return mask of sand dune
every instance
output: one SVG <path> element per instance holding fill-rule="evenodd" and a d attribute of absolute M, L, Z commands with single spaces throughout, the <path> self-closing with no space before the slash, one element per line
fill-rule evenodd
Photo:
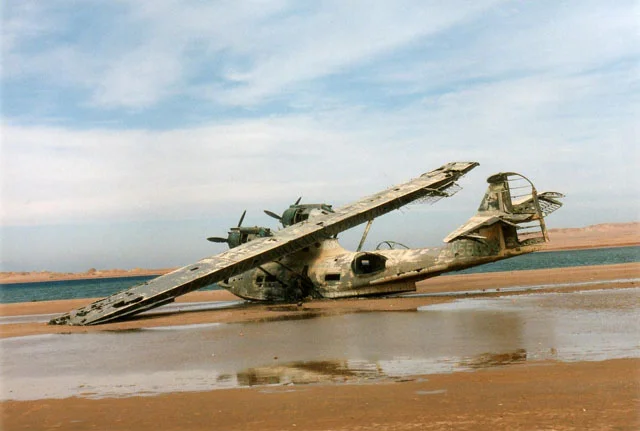
<path fill-rule="evenodd" d="M 549 236 L 551 241 L 545 247 L 546 250 L 560 250 L 590 248 L 625 246 L 632 246 L 640 244 L 640 222 L 632 222 L 630 223 L 614 223 L 600 224 L 579 228 L 549 229 Z"/>

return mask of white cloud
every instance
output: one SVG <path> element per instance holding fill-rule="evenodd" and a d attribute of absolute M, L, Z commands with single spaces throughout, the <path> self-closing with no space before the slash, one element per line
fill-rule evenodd
<path fill-rule="evenodd" d="M 323 151 L 336 153 L 343 141 L 342 137 L 324 131 L 302 118 L 285 121 L 280 120 L 245 122 L 166 132 L 112 131 L 104 130 L 76 131 L 45 127 L 28 128 L 9 125 L 3 127 L 4 146 L 3 151 L 3 192 L 2 219 L 5 224 L 42 224 L 73 221 L 190 217 L 192 211 L 202 211 L 220 202 L 254 200 L 264 202 L 280 193 L 298 193 L 291 189 L 289 181 L 295 177 L 299 189 L 331 186 L 334 181 L 321 175 L 323 166 L 308 166 L 308 159 L 322 160 Z"/>
<path fill-rule="evenodd" d="M 216 218 L 223 225 L 211 226 L 212 232 L 224 232 L 227 219 L 247 207 L 251 215 L 266 207 L 278 211 L 302 194 L 305 201 L 327 201 L 338 205 L 401 181 L 452 160 L 478 160 L 482 164 L 464 180 L 465 194 L 427 209 L 429 226 L 440 238 L 472 212 L 485 188 L 484 178 L 495 171 L 514 170 L 529 176 L 540 188 L 566 192 L 570 198 L 549 226 L 564 226 L 637 219 L 638 207 L 638 74 L 639 43 L 637 2 L 442 2 L 312 2 L 266 1 L 180 2 L 176 0 L 101 2 L 47 2 L 14 0 L 3 6 L 3 90 L 14 95 L 5 105 L 0 162 L 2 226 L 29 226 Z M 414 236 L 413 222 L 422 217 L 424 209 L 414 208 L 407 213 L 412 223 L 383 222 L 375 225 L 404 239 Z M 63 120 L 51 127 L 51 115 Z M 34 88 L 34 97 L 20 97 Z"/>
<path fill-rule="evenodd" d="M 365 75 L 372 85 L 386 85 L 392 94 L 416 94 L 438 92 L 458 89 L 484 82 L 511 80 L 518 77 L 537 76 L 572 77 L 604 68 L 620 67 L 622 62 L 633 62 L 636 66 L 627 66 L 638 72 L 637 59 L 640 54 L 639 7 L 629 7 L 630 2 L 617 2 L 613 5 L 600 2 L 554 2 L 550 4 L 541 2 L 528 2 L 518 4 L 508 3 L 498 8 L 496 15 L 482 31 L 472 31 L 463 27 L 460 31 L 472 33 L 463 37 L 449 36 L 428 45 L 432 55 L 419 55 L 417 52 L 398 61 L 385 63 Z"/>
<path fill-rule="evenodd" d="M 259 39 L 252 45 L 256 60 L 243 77 L 243 85 L 223 91 L 223 100 L 233 104 L 253 104 L 268 96 L 292 90 L 292 86 L 300 82 L 337 73 L 385 54 L 394 49 L 457 24 L 491 6 L 495 1 L 446 3 L 438 2 L 325 2 L 315 13 L 283 23 L 278 22 L 261 30 Z"/>
<path fill-rule="evenodd" d="M 391 112 L 369 109 L 335 109 L 318 115 L 298 114 L 212 123 L 198 127 L 164 131 L 71 130 L 62 128 L 17 126 L 10 123 L 4 125 L 3 177 L 4 181 L 2 218 L 5 224 L 36 224 L 75 221 L 174 219 L 196 217 L 228 210 L 229 202 L 261 208 L 286 205 L 300 193 L 311 199 L 345 203 L 453 160 L 477 160 L 483 165 L 467 186 L 478 196 L 484 191 L 484 177 L 497 171 L 514 170 L 529 176 L 542 188 L 586 196 L 598 194 L 592 205 L 606 207 L 640 189 L 632 160 L 637 160 L 637 103 L 630 103 L 624 94 L 604 91 L 604 84 L 613 80 L 624 87 L 623 77 L 613 72 L 581 76 L 577 79 L 550 77 L 535 77 L 488 83 L 454 93 L 429 97 Z M 632 201 L 618 210 L 634 217 Z M 569 209 L 565 211 L 567 221 L 581 216 Z"/>
<path fill-rule="evenodd" d="M 356 67 L 364 68 L 354 79 L 372 78 L 371 86 L 390 84 L 395 92 L 430 92 L 448 85 L 468 85 L 470 79 L 510 79 L 509 74 L 571 74 L 638 56 L 640 43 L 637 27 L 639 9 L 624 1 L 611 5 L 599 2 L 561 3 L 517 3 L 494 0 L 447 2 L 346 2 L 334 1 L 316 2 L 304 6 L 290 2 L 225 2 L 207 3 L 164 0 L 155 2 L 119 2 L 109 7 L 96 1 L 90 23 L 76 22 L 78 5 L 31 2 L 12 2 L 3 21 L 3 56 L 8 64 L 3 72 L 5 77 L 32 76 L 57 84 L 88 90 L 93 109 L 123 107 L 137 110 L 152 107 L 173 97 L 188 96 L 217 103 L 245 106 L 258 105 L 273 98 L 284 99 L 293 105 L 311 91 L 313 100 L 325 96 L 313 90 L 313 81 L 349 72 Z M 399 61 L 392 55 L 400 49 L 407 52 Z M 77 39 L 64 37 L 69 33 L 78 32 Z"/>
<path fill-rule="evenodd" d="M 203 97 L 208 97 L 218 102 L 245 105 L 256 104 L 271 96 L 292 90 L 292 85 L 342 71 L 427 35 L 436 33 L 470 18 L 495 4 L 497 0 L 446 2 L 350 2 L 330 1 L 314 3 L 304 9 L 296 3 L 276 2 L 226 2 L 211 4 L 167 0 L 152 3 L 119 2 L 120 9 L 106 11 L 104 19 L 108 23 L 98 35 L 99 53 L 92 38 L 43 45 L 22 55 L 20 47 L 35 38 L 40 41 L 63 34 L 62 29 L 82 24 L 69 22 L 74 13 L 74 5 L 58 10 L 53 5 L 41 6 L 45 12 L 58 12 L 47 19 L 53 24 L 44 27 L 35 35 L 26 24 L 45 14 L 31 3 L 34 17 L 27 20 L 19 9 L 6 19 L 9 29 L 4 36 L 12 41 L 5 49 L 4 55 L 12 61 L 9 76 L 26 73 L 60 82 L 72 82 L 91 91 L 93 104 L 111 108 L 119 106 L 138 109 L 150 106 L 176 93 L 184 94 L 191 86 Z M 193 86 L 188 79 L 195 74 L 208 75 L 207 83 Z"/>

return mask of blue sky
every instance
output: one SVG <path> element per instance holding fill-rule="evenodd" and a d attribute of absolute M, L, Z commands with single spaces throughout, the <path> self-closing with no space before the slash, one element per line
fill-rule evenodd
<path fill-rule="evenodd" d="M 6 0 L 2 5 L 2 145 L 0 153 L 2 269 L 80 271 L 88 268 L 177 266 L 223 250 L 203 238 L 223 234 L 247 208 L 246 224 L 274 225 L 261 209 L 282 210 L 300 196 L 306 201 L 341 205 L 454 160 L 473 160 L 482 163 L 463 180 L 464 191 L 431 207 L 413 206 L 377 220 L 366 244 L 372 248 L 379 240 L 394 239 L 416 246 L 434 245 L 475 212 L 489 175 L 499 171 L 518 171 L 530 177 L 540 189 L 567 193 L 566 206 L 547 221 L 550 228 L 639 220 L 638 142 L 640 47 L 640 7 L 638 1 L 313 1 L 47 1 Z M 344 246 L 357 246 L 361 228 L 343 234 Z"/>

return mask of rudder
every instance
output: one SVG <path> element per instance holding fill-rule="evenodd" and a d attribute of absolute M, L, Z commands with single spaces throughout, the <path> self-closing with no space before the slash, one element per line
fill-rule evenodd
<path fill-rule="evenodd" d="M 489 185 L 475 216 L 471 217 L 465 224 L 447 236 L 444 241 L 449 243 L 461 239 L 471 239 L 480 241 L 499 240 L 501 249 L 512 249 L 531 246 L 543 243 L 549 240 L 544 219 L 548 215 L 563 206 L 557 199 L 564 198 L 563 194 L 555 192 L 538 193 L 532 182 L 523 175 L 513 172 L 494 174 L 487 179 Z"/>

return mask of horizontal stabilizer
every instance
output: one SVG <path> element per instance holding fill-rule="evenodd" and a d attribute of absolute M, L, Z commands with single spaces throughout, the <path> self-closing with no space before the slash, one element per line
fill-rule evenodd
<path fill-rule="evenodd" d="M 466 237 L 474 237 L 473 233 L 477 231 L 481 228 L 488 227 L 498 222 L 502 222 L 511 225 L 516 226 L 516 224 L 504 219 L 498 215 L 489 215 L 481 216 L 477 215 L 472 217 L 463 225 L 448 235 L 443 241 L 448 243 L 457 238 Z M 475 238 L 479 238 L 476 235 Z"/>

